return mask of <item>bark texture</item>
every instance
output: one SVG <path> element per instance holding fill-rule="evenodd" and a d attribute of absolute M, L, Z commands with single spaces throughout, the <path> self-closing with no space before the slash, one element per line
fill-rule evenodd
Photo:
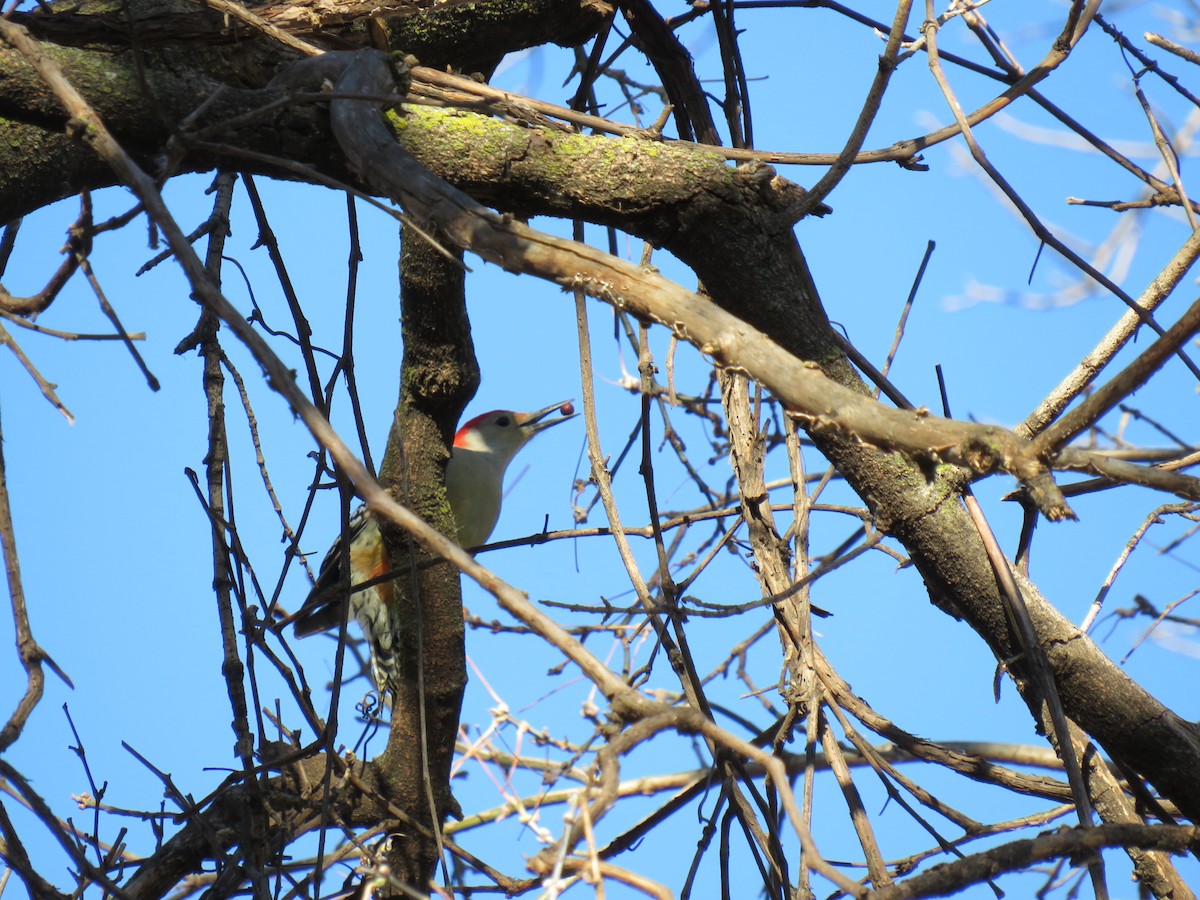
<path fill-rule="evenodd" d="M 399 654 L 402 676 L 396 693 L 387 748 L 375 765 L 386 798 L 427 827 L 420 831 L 403 830 L 403 837 L 394 841 L 389 860 L 395 877 L 419 890 L 427 891 L 438 859 L 439 842 L 432 838 L 449 812 L 458 812 L 450 791 L 450 774 L 466 677 L 463 610 L 458 570 L 421 548 L 404 533 L 384 529 L 390 558 L 407 564 L 413 574 L 401 580 L 400 607 L 392 614 L 400 635 Z M 390 485 L 397 500 L 449 535 L 455 527 L 442 484 L 456 422 L 480 383 L 466 312 L 462 270 L 410 228 L 402 235 L 401 274 L 402 337 L 404 348 L 399 401 L 380 475 L 382 483 Z"/>

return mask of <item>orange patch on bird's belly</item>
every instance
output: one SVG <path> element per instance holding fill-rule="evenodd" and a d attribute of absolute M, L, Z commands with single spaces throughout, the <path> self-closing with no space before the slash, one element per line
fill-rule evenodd
<path fill-rule="evenodd" d="M 378 542 L 372 542 L 363 547 L 352 543 L 350 557 L 353 580 L 357 582 L 368 580 L 385 571 L 382 550 Z"/>
<path fill-rule="evenodd" d="M 392 570 L 382 550 L 381 542 L 373 542 L 368 546 L 356 550 L 352 544 L 351 553 L 352 583 L 359 584 L 370 582 L 385 575 Z M 384 604 L 390 604 L 393 599 L 393 582 L 388 581 L 373 585 L 372 589 L 376 591 Z"/>

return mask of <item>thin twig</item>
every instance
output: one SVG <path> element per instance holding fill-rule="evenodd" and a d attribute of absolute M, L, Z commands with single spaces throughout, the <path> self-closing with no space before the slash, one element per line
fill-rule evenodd
<path fill-rule="evenodd" d="M 47 381 L 6 329 L 0 323 L 0 344 L 9 348 L 37 385 L 42 394 L 67 420 L 69 424 L 74 424 L 74 416 L 59 398 L 55 390 L 57 386 Z"/>
<path fill-rule="evenodd" d="M 0 308 L 0 316 L 17 326 L 31 331 L 35 333 L 68 341 L 146 341 L 146 332 L 138 332 L 117 334 L 109 333 L 84 333 L 68 332 L 45 327 L 4 310 Z"/>

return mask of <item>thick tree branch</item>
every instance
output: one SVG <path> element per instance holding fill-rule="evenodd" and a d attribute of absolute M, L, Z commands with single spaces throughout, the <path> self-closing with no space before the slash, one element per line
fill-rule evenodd
<path fill-rule="evenodd" d="M 717 365 L 746 372 L 772 390 L 794 416 L 806 422 L 811 431 L 835 430 L 878 448 L 964 467 L 976 477 L 1003 471 L 1037 487 L 1044 513 L 1054 520 L 1072 515 L 1045 475 L 1046 464 L 1029 450 L 1030 444 L 1007 429 L 942 419 L 925 411 L 897 410 L 879 403 L 861 391 L 834 382 L 817 367 L 797 358 L 763 333 L 705 299 L 655 274 L 578 243 L 552 237 L 492 212 L 432 174 L 405 151 L 384 128 L 373 101 L 334 100 L 332 109 L 333 125 L 357 171 L 377 191 L 394 198 L 419 219 L 434 221 L 455 241 L 508 270 L 532 274 L 587 293 L 639 316 L 666 326 L 712 358 Z M 799 188 L 758 168 L 736 171 L 732 180 L 749 204 L 759 199 L 786 221 L 791 199 L 803 196 Z M 339 83 L 340 95 L 382 96 L 393 82 L 382 57 L 359 54 Z M 623 164 L 639 155 L 638 141 L 626 138 L 603 150 L 621 155 Z M 1177 474 L 1177 488 L 1189 498 L 1200 499 L 1200 480 Z M 408 124 L 403 118 L 397 123 L 403 134 Z"/>
<path fill-rule="evenodd" d="M 905 439 L 914 439 L 939 459 L 967 465 L 979 472 L 1005 468 L 1029 480 L 1042 476 L 1042 463 L 1024 454 L 1018 443 L 930 416 L 860 405 L 856 378 L 839 359 L 835 342 L 822 340 L 825 329 L 800 327 L 804 315 L 819 322 L 823 314 L 798 248 L 789 256 L 790 229 L 776 225 L 770 242 L 751 228 L 723 227 L 711 218 L 684 229 L 670 243 L 677 254 L 694 267 L 717 302 L 742 313 L 742 320 L 659 277 L 585 247 L 553 239 L 490 212 L 442 184 L 400 152 L 365 101 L 334 101 L 334 123 L 354 164 L 368 181 L 401 202 L 415 215 L 436 221 L 450 237 L 509 270 L 535 273 L 667 326 L 711 356 L 717 364 L 740 367 L 772 388 L 792 411 L 806 420 L 812 437 L 872 507 L 880 521 L 904 542 L 933 592 L 954 602 L 1002 659 L 1014 659 L 1017 652 L 990 563 L 956 494 L 954 471 L 931 478 L 887 449 L 914 449 Z M 1036 629 L 1054 667 L 1067 713 L 1118 757 L 1143 773 L 1190 815 L 1200 814 L 1200 787 L 1191 775 L 1200 764 L 1200 734 L 1141 690 L 1028 585 L 1023 585 Z M 341 92 L 375 95 L 386 90 L 391 79 L 382 59 L 360 54 L 340 83 Z M 834 384 L 798 356 L 825 359 L 825 370 L 848 386 Z M 755 322 L 766 322 L 780 344 L 753 330 Z M 760 195 L 787 190 L 773 181 L 759 186 Z M 767 246 L 775 259 L 753 264 Z M 806 301 L 796 304 L 796 290 Z"/>
<path fill-rule="evenodd" d="M 1194 850 L 1200 830 L 1193 827 L 1166 825 L 1105 825 L 1090 829 L 1064 829 L 1027 840 L 1016 841 L 956 861 L 935 866 L 930 871 L 866 895 L 873 900 L 897 900 L 954 894 L 972 885 L 979 884 L 1005 873 L 1026 868 L 1040 861 L 1068 858 L 1105 847 L 1126 846 L 1177 852 L 1189 848 Z"/>

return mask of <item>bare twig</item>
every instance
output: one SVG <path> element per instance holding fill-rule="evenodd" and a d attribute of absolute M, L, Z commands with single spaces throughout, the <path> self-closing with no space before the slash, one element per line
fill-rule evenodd
<path fill-rule="evenodd" d="M 56 386 L 45 379 L 5 328 L 0 323 L 0 345 L 7 346 L 25 369 L 38 386 L 42 394 L 67 420 L 69 424 L 74 424 L 74 416 L 59 398 L 55 390 Z"/>
<path fill-rule="evenodd" d="M 29 330 L 35 333 L 68 341 L 146 341 L 146 332 L 138 332 L 117 334 L 107 333 L 80 333 L 63 331 L 45 327 L 0 309 L 0 316 L 18 327 Z"/>
<path fill-rule="evenodd" d="M 30 716 L 42 697 L 45 682 L 41 663 L 48 658 L 33 636 L 26 604 L 9 498 L 6 466 L 3 451 L 3 433 L 0 429 L 0 534 L 16 638 L 17 653 L 26 674 L 26 686 L 24 694 L 0 732 L 0 750 L 6 750 L 19 738 Z"/>
<path fill-rule="evenodd" d="M 81 197 L 81 212 L 76 222 L 68 228 L 68 242 L 64 250 L 66 257 L 41 290 L 34 294 L 24 297 L 14 297 L 0 285 L 0 311 L 14 316 L 29 317 L 34 316 L 46 310 L 69 280 L 78 267 L 78 257 L 74 251 L 85 230 L 91 227 L 91 214 L 90 203 L 85 192 Z M 4 234 L 5 251 L 0 259 L 0 274 L 2 274 L 15 242 L 20 222 L 6 226 Z"/>
<path fill-rule="evenodd" d="M 1097 345 L 1049 394 L 1015 431 L 1029 438 L 1041 431 L 1077 398 L 1131 339 L 1138 333 L 1142 317 L 1128 309 Z M 1136 300 L 1136 304 L 1148 312 L 1155 310 L 1177 287 L 1200 255 L 1200 233 L 1193 232 Z"/>
<path fill-rule="evenodd" d="M 1059 448 L 1099 420 L 1105 413 L 1114 408 L 1140 387 L 1200 330 L 1200 298 L 1160 337 L 1156 340 L 1123 370 L 1035 437 L 1033 441 L 1034 453 L 1045 453 L 1052 448 Z"/>

